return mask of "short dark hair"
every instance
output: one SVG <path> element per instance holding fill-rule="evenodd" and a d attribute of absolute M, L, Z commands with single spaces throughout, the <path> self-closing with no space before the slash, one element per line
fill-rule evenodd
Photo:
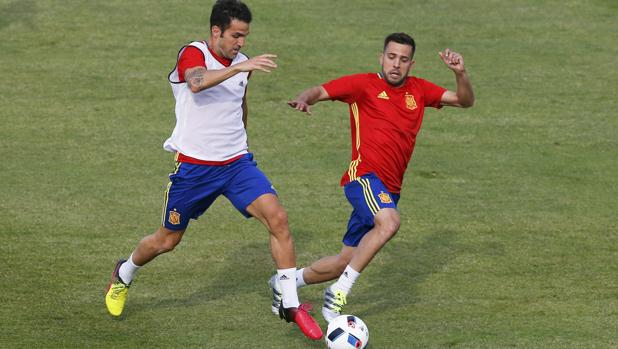
<path fill-rule="evenodd" d="M 210 27 L 216 26 L 220 28 L 223 33 L 230 25 L 233 18 L 246 23 L 250 23 L 252 19 L 251 13 L 247 5 L 238 0 L 217 0 L 213 6 L 210 18 Z"/>
<path fill-rule="evenodd" d="M 405 33 L 401 32 L 399 33 L 393 33 L 389 35 L 385 38 L 383 51 L 384 50 L 385 50 L 389 42 L 395 42 L 397 43 L 411 46 L 412 50 L 412 55 L 411 55 L 413 58 L 415 51 L 416 47 L 414 39 L 409 35 Z"/>

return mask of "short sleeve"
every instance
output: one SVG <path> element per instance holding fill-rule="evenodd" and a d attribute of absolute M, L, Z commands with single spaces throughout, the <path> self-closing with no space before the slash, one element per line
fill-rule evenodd
<path fill-rule="evenodd" d="M 349 104 L 353 103 L 357 99 L 358 95 L 362 90 L 361 86 L 365 80 L 366 74 L 355 74 L 341 77 L 337 79 L 324 83 L 322 86 L 328 94 L 331 100 L 337 100 L 345 102 Z"/>
<path fill-rule="evenodd" d="M 423 92 L 424 96 L 425 106 L 436 108 L 441 108 L 441 101 L 442 95 L 448 90 L 429 81 L 419 78 L 418 82 Z"/>
<path fill-rule="evenodd" d="M 178 76 L 180 82 L 184 82 L 184 73 L 187 69 L 197 67 L 199 66 L 206 67 L 204 54 L 199 48 L 192 46 L 187 46 L 181 55 L 178 61 Z"/>

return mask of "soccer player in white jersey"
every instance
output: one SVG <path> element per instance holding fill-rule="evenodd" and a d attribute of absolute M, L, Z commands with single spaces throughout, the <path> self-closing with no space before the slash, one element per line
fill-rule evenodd
<path fill-rule="evenodd" d="M 267 177 L 260 171 L 248 150 L 246 129 L 247 115 L 246 91 L 249 75 L 255 70 L 269 72 L 277 67 L 274 61 L 275 55 L 265 54 L 250 59 L 240 52 L 249 33 L 252 12 L 239 0 L 219 0 L 213 6 L 210 21 L 210 36 L 208 41 L 193 42 L 180 50 L 175 68 L 169 77 L 176 103 L 175 109 L 177 122 L 171 136 L 164 144 L 164 148 L 176 154 L 176 166 L 166 192 L 162 225 L 152 234 L 142 239 L 127 260 L 118 260 L 106 296 L 106 307 L 113 316 L 121 316 L 131 283 L 137 270 L 160 254 L 171 251 L 181 240 L 190 219 L 196 219 L 207 210 L 217 197 L 224 195 L 244 217 L 255 217 L 265 225 L 270 233 L 271 254 L 277 267 L 278 282 L 282 285 L 283 300 L 278 306 L 280 317 L 288 322 L 295 322 L 308 338 L 319 339 L 323 336 L 320 327 L 308 312 L 311 306 L 299 303 L 296 287 L 296 261 L 293 243 L 287 220 L 287 215 Z"/>

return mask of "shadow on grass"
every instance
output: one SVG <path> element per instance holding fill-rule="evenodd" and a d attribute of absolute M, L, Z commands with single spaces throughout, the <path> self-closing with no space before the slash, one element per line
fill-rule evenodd
<path fill-rule="evenodd" d="M 457 241 L 458 233 L 453 231 L 445 231 L 443 232 L 436 232 L 426 237 L 422 243 L 418 244 L 406 241 L 395 240 L 390 242 L 380 253 L 384 262 L 380 265 L 370 264 L 369 268 L 376 268 L 379 280 L 372 280 L 371 285 L 366 292 L 354 293 L 352 302 L 356 304 L 367 304 L 368 306 L 358 311 L 357 315 L 361 316 L 388 313 L 396 309 L 418 302 L 418 286 L 434 274 L 440 272 L 460 255 L 474 253 L 486 253 L 491 250 L 493 254 L 504 254 L 504 246 L 493 244 L 489 246 L 475 246 Z"/>
<path fill-rule="evenodd" d="M 218 315 L 210 317 L 221 323 L 215 325 L 219 330 L 239 326 L 239 321 L 272 322 L 279 333 L 282 341 L 289 341 L 289 347 L 323 348 L 323 341 L 308 341 L 300 332 L 297 326 L 286 323 L 271 314 L 270 307 L 272 301 L 267 282 L 275 269 L 270 253 L 268 240 L 261 242 L 238 243 L 228 250 L 213 264 L 204 264 L 204 268 L 213 268 L 205 274 L 188 272 L 181 276 L 175 277 L 180 284 L 161 284 L 159 280 L 150 283 L 149 287 L 165 287 L 169 292 L 158 290 L 156 296 L 129 299 L 125 314 L 112 320 L 123 322 L 132 318 L 141 318 L 148 313 L 169 313 L 169 317 L 173 319 L 184 314 L 192 316 L 190 308 L 205 309 L 205 307 L 212 311 L 221 311 Z M 250 329 L 261 330 L 261 324 L 241 324 L 242 329 L 239 333 Z M 197 285 L 187 289 L 182 289 L 183 285 Z M 250 308 L 254 308 L 256 301 L 259 309 L 255 312 Z M 131 292 L 140 293 L 141 284 L 140 287 Z M 238 299 L 238 304 L 228 304 Z M 234 331 L 230 336 L 239 336 Z M 199 280 L 192 283 L 191 278 Z M 212 347 L 202 343 L 203 347 Z M 196 264 L 205 263 L 201 260 Z M 239 340 L 235 337 L 232 341 Z"/>
<path fill-rule="evenodd" d="M 422 283 L 433 274 L 440 271 L 463 251 L 464 247 L 458 244 L 455 239 L 457 234 L 453 232 L 437 232 L 427 236 L 423 243 L 417 244 L 406 241 L 396 240 L 389 242 L 381 252 L 381 257 L 384 262 L 380 265 L 372 264 L 367 268 L 373 268 L 374 277 L 380 279 L 369 281 L 371 285 L 366 292 L 352 294 L 352 302 L 360 304 L 368 304 L 369 306 L 358 312 L 358 316 L 372 315 L 391 312 L 395 309 L 418 301 L 417 286 Z"/>
<path fill-rule="evenodd" d="M 234 249 L 229 251 L 222 260 L 226 262 L 209 266 L 205 264 L 204 268 L 218 268 L 212 272 L 213 277 L 203 276 L 203 284 L 189 294 L 184 293 L 177 297 L 173 296 L 152 301 L 143 300 L 139 303 L 131 306 L 131 313 L 137 313 L 146 309 L 180 307 L 189 307 L 219 300 L 225 298 L 236 298 L 257 291 L 262 291 L 267 295 L 267 278 L 274 269 L 274 265 L 270 256 L 270 252 L 267 242 L 262 243 L 250 243 L 243 245 L 239 245 Z M 177 285 L 169 287 L 182 287 Z M 265 307 L 270 303 L 265 302 Z"/>
<path fill-rule="evenodd" d="M 482 246 L 471 245 L 458 241 L 458 232 L 452 231 L 434 232 L 419 243 L 397 239 L 389 242 L 369 266 L 359 281 L 370 285 L 365 290 L 351 293 L 350 304 L 355 304 L 355 315 L 362 316 L 383 314 L 418 302 L 418 286 L 434 274 L 440 272 L 456 258 L 465 253 L 503 253 L 502 245 Z M 131 313 L 137 313 L 155 308 L 189 307 L 217 301 L 226 298 L 242 298 L 246 295 L 259 291 L 264 292 L 264 306 L 270 305 L 266 283 L 274 268 L 267 242 L 238 244 L 223 257 L 224 262 L 211 267 L 219 268 L 212 272 L 213 277 L 204 278 L 203 284 L 190 293 L 181 296 L 162 299 L 146 300 L 131 305 Z M 297 250 L 303 248 L 305 238 L 296 239 Z M 329 282 L 308 287 L 323 289 Z M 321 300 L 315 300 L 316 310 L 318 315 Z"/>

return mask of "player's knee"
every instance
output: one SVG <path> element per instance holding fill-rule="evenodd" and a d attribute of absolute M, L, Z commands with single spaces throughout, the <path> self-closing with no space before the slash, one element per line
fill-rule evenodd
<path fill-rule="evenodd" d="M 390 235 L 391 234 L 393 236 L 396 234 L 400 227 L 400 219 L 398 215 L 396 216 L 395 216 L 390 220 L 389 220 L 387 224 L 386 229 Z"/>
<path fill-rule="evenodd" d="M 394 236 L 395 236 L 400 227 L 400 218 L 398 214 L 388 214 L 383 216 L 378 220 L 376 220 L 376 227 L 379 234 L 385 242 L 389 240 Z"/>
<path fill-rule="evenodd" d="M 287 214 L 284 209 L 281 208 L 272 213 L 268 218 L 268 225 L 272 233 L 276 235 L 289 235 L 288 218 Z"/>
<path fill-rule="evenodd" d="M 163 240 L 160 246 L 160 251 L 163 253 L 169 252 L 173 250 L 180 243 L 180 239 L 179 239 L 175 237 L 167 237 L 167 238 Z"/>
<path fill-rule="evenodd" d="M 157 239 L 155 239 L 156 249 L 159 253 L 164 253 L 172 251 L 180 242 L 182 238 L 182 232 L 166 232 L 164 233 L 157 233 Z"/>

